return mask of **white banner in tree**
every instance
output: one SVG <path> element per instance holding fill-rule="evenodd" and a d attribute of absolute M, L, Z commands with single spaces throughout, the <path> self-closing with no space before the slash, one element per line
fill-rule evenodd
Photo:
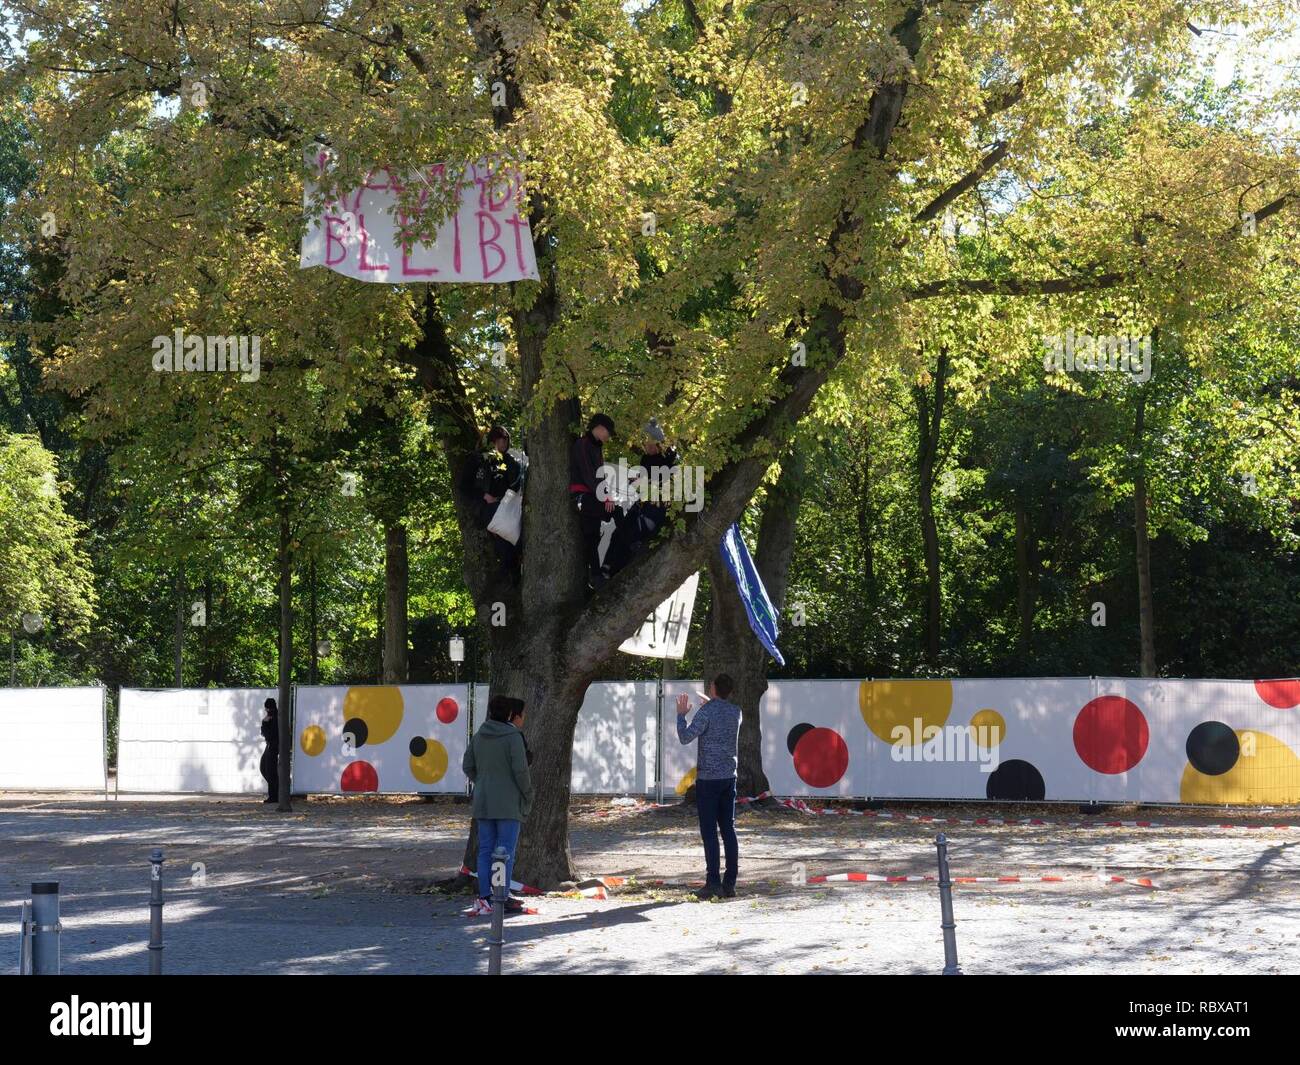
<path fill-rule="evenodd" d="M 690 576 L 669 598 L 662 602 L 633 635 L 621 644 L 619 650 L 642 657 L 681 659 L 684 655 L 699 576 L 697 572 Z"/>
<path fill-rule="evenodd" d="M 409 186 L 419 186 L 415 207 L 422 211 L 436 188 L 453 179 L 445 164 L 432 164 L 401 179 L 385 166 L 371 169 L 361 186 L 328 203 L 316 217 L 309 215 L 319 186 L 310 180 L 304 184 L 304 212 L 310 218 L 300 246 L 300 268 L 323 266 L 357 280 L 380 283 L 502 283 L 539 278 L 527 215 L 519 211 L 526 201 L 517 170 L 482 161 L 466 165 L 458 183 L 458 209 L 439 227 L 433 244 L 414 243 L 405 251 L 397 235 L 408 219 L 398 207 L 398 196 Z M 331 160 L 326 149 L 313 149 L 316 172 L 324 173 Z"/>

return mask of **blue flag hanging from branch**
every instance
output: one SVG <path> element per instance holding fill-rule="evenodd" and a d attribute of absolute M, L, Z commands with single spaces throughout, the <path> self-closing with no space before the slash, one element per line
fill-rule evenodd
<path fill-rule="evenodd" d="M 720 546 L 721 556 L 735 580 L 738 593 L 746 611 L 751 628 L 761 643 L 779 665 L 784 665 L 784 660 L 775 643 L 779 634 L 776 612 L 761 581 L 737 524 L 733 524 L 724 537 Z"/>

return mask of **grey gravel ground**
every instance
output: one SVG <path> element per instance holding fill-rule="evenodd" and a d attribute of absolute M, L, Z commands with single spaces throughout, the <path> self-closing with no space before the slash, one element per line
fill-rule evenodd
<path fill-rule="evenodd" d="M 935 831 L 949 833 L 954 875 L 1066 876 L 1068 882 L 959 886 L 954 893 L 960 961 L 968 973 L 1300 973 L 1300 828 L 1223 828 L 1218 823 L 1300 825 L 1300 810 L 1269 813 L 1160 811 L 1106 815 L 1159 820 L 1160 828 L 1081 827 L 1073 807 L 1008 812 L 969 805 L 891 808 L 948 817 L 1041 815 L 1055 823 L 1036 826 L 945 825 L 861 817 L 813 817 L 784 809 L 741 813 L 742 877 L 737 900 L 699 904 L 680 886 L 654 886 L 653 879 L 692 880 L 703 875 L 693 810 L 576 800 L 572 849 L 582 873 L 634 878 L 605 901 L 551 895 L 539 901 L 541 914 L 510 919 L 506 963 L 510 970 L 534 973 L 928 973 L 943 967 L 935 884 L 793 885 L 792 868 L 803 862 L 809 876 L 854 871 L 900 875 L 933 873 Z M 432 885 L 458 868 L 469 814 L 465 804 L 398 799 L 299 800 L 290 816 L 250 799 L 6 795 L 0 801 L 0 971 L 16 971 L 18 908 L 32 880 L 58 879 L 63 895 L 62 967 L 68 973 L 143 973 L 146 960 L 149 849 L 164 848 L 167 892 L 164 969 L 170 973 L 467 973 L 485 971 L 487 924 L 461 916 L 468 899 L 437 894 Z M 1155 889 L 1098 880 L 1098 869 L 1111 876 L 1151 878 Z"/>

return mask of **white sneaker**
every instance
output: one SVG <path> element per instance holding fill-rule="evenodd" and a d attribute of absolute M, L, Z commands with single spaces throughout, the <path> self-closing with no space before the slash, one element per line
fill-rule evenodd
<path fill-rule="evenodd" d="M 491 916 L 493 912 L 492 905 L 487 901 L 481 898 L 476 898 L 472 907 L 467 911 L 467 915 L 474 917 Z"/>

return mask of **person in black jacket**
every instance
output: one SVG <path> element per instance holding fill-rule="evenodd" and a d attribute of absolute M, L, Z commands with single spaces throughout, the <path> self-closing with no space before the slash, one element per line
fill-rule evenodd
<path fill-rule="evenodd" d="M 608 579 L 609 571 L 602 569 L 599 553 L 602 523 L 613 518 L 616 505 L 612 498 L 599 498 L 606 493 L 602 489 L 603 444 L 609 441 L 614 432 L 614 422 L 606 415 L 598 412 L 589 421 L 586 432 L 573 443 L 570 458 L 570 495 L 578 515 L 584 546 L 584 557 L 587 565 L 589 588 L 599 588 Z"/>
<path fill-rule="evenodd" d="M 260 771 L 267 784 L 268 794 L 262 803 L 278 803 L 278 791 L 279 729 L 277 704 L 275 698 L 269 698 L 265 701 L 260 730 L 266 746 L 260 761 Z"/>
<path fill-rule="evenodd" d="M 486 436 L 487 450 L 471 455 L 462 472 L 459 486 L 463 495 L 472 502 L 479 527 L 485 529 L 490 525 L 507 490 L 519 491 L 522 483 L 522 470 L 519 463 L 509 452 L 511 440 L 509 432 L 501 425 L 493 425 Z M 514 572 L 518 561 L 521 544 L 513 544 L 496 536 L 492 536 L 493 545 L 504 572 Z"/>

